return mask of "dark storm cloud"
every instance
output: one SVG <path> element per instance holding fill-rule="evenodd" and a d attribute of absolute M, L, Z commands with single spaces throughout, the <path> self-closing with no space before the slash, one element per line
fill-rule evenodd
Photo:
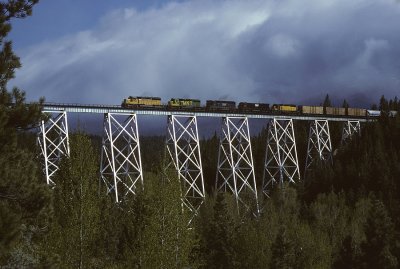
<path fill-rule="evenodd" d="M 375 101 L 382 94 L 392 96 L 400 92 L 400 6 L 398 2 L 386 0 L 323 1 L 319 0 L 299 1 L 252 1 L 189 1 L 182 3 L 172 3 L 157 9 L 151 9 L 139 12 L 133 9 L 116 10 L 107 15 L 97 28 L 31 47 L 22 51 L 23 68 L 18 72 L 15 84 L 26 90 L 31 97 L 45 96 L 50 101 L 97 103 L 118 103 L 126 95 L 146 95 L 161 96 L 164 100 L 173 97 L 187 97 L 205 99 L 225 99 L 273 102 L 314 103 L 320 101 L 327 92 L 336 99 L 348 98 L 355 103 L 365 104 Z"/>

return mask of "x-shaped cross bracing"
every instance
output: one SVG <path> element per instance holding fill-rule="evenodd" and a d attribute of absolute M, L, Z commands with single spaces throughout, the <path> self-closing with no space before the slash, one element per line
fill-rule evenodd
<path fill-rule="evenodd" d="M 56 184 L 53 179 L 55 173 L 58 171 L 60 159 L 64 156 L 69 156 L 70 151 L 69 144 L 67 114 L 65 111 L 60 113 L 59 111 L 42 111 L 45 113 L 53 114 L 57 113 L 58 115 L 54 118 L 50 117 L 50 119 L 46 122 L 42 120 L 40 126 L 40 130 L 37 138 L 37 142 L 40 148 L 40 156 L 44 161 L 44 165 L 43 170 L 46 177 L 47 184 L 52 185 Z"/>
<path fill-rule="evenodd" d="M 346 140 L 350 138 L 356 133 L 360 134 L 360 121 L 349 121 L 351 120 L 347 121 L 344 124 L 342 135 L 342 141 L 341 139 L 342 144 L 346 142 Z"/>
<path fill-rule="evenodd" d="M 311 122 L 309 133 L 307 154 L 305 170 L 305 175 L 310 168 L 315 158 L 317 158 L 322 161 L 327 162 L 332 162 L 332 148 L 329 127 L 328 120 L 315 120 Z"/>
<path fill-rule="evenodd" d="M 197 120 L 196 116 L 186 115 L 172 115 L 168 117 L 166 148 L 169 158 L 166 167 L 167 168 L 173 164 L 178 174 L 181 184 L 182 201 L 190 211 L 196 215 L 201 205 L 204 201 L 205 195 L 204 181 L 201 158 L 197 124 Z"/>
<path fill-rule="evenodd" d="M 117 203 L 128 194 L 135 194 L 139 184 L 143 185 L 143 176 L 141 159 L 138 127 L 136 114 L 122 113 L 106 113 L 104 116 L 104 131 L 102 144 L 100 173 L 101 179 L 105 184 L 107 188 L 107 193 L 113 193 Z"/>
<path fill-rule="evenodd" d="M 216 187 L 217 191 L 232 192 L 236 199 L 239 212 L 240 205 L 244 205 L 247 211 L 251 206 L 251 204 L 255 203 L 257 214 L 258 212 L 258 201 L 256 184 L 249 128 L 248 119 L 247 117 L 226 117 L 222 119 L 222 127 L 219 150 L 216 183 Z M 252 201 L 244 200 L 243 193 L 246 192 L 253 197 Z"/>
<path fill-rule="evenodd" d="M 298 161 L 296 143 L 294 131 L 293 120 L 291 119 L 278 119 L 280 120 L 274 119 L 269 122 L 265 162 L 264 167 L 264 173 L 262 190 L 264 194 L 268 196 L 271 189 L 276 183 L 283 184 L 285 178 L 290 184 L 300 180 L 299 166 Z"/>

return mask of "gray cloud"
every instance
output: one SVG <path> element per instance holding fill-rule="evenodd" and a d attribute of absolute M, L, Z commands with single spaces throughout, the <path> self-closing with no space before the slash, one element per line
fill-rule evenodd
<path fill-rule="evenodd" d="M 124 97 L 130 95 L 146 95 L 161 96 L 164 100 L 174 97 L 185 97 L 205 99 L 232 99 L 238 101 L 291 102 L 295 103 L 319 101 L 327 92 L 337 98 L 349 98 L 355 102 L 376 101 L 381 94 L 392 96 L 400 92 L 400 6 L 398 2 L 387 0 L 320 0 L 298 1 L 293 0 L 273 1 L 250 0 L 246 1 L 194 1 L 171 3 L 158 8 L 139 11 L 132 9 L 114 10 L 104 17 L 96 28 L 26 48 L 20 52 L 23 65 L 13 83 L 24 89 L 33 100 L 44 95 L 48 101 L 117 104 Z"/>

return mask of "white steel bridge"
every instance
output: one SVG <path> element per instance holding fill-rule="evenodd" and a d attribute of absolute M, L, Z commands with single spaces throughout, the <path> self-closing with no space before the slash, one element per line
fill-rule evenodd
<path fill-rule="evenodd" d="M 176 169 L 182 186 L 183 202 L 195 215 L 204 200 L 205 192 L 197 122 L 197 117 L 215 117 L 222 118 L 216 180 L 215 186 L 218 191 L 231 192 L 235 197 L 239 208 L 248 208 L 255 205 L 258 211 L 258 191 L 266 195 L 274 184 L 281 184 L 285 181 L 294 183 L 300 181 L 300 174 L 293 120 L 310 121 L 306 166 L 305 170 L 310 169 L 312 163 L 316 158 L 328 162 L 332 162 L 332 148 L 329 127 L 329 121 L 343 122 L 342 142 L 360 131 L 360 124 L 371 119 L 361 117 L 301 114 L 257 113 L 244 113 L 221 111 L 207 111 L 203 108 L 187 109 L 165 107 L 128 109 L 113 105 L 101 105 L 46 103 L 43 106 L 43 112 L 51 114 L 50 121 L 41 121 L 38 142 L 40 146 L 44 172 L 48 184 L 54 185 L 54 175 L 59 168 L 59 161 L 64 156 L 70 156 L 67 113 L 99 113 L 104 115 L 100 171 L 101 180 L 107 187 L 107 192 L 113 195 L 117 203 L 127 195 L 134 195 L 138 187 L 143 186 L 143 177 L 137 116 L 142 115 L 167 116 L 166 152 L 169 156 L 166 165 Z M 268 124 L 268 131 L 262 188 L 257 188 L 256 184 L 248 119 L 265 119 Z M 252 206 L 248 201 L 248 195 L 252 196 Z"/>

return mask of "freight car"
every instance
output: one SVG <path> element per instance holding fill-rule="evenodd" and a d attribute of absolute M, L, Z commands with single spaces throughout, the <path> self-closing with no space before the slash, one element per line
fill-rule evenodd
<path fill-rule="evenodd" d="M 326 111 L 325 115 L 326 114 L 327 115 L 344 116 L 346 115 L 346 110 L 345 108 L 337 107 L 325 107 Z"/>
<path fill-rule="evenodd" d="M 273 104 L 273 105 L 271 109 L 272 111 L 276 111 L 288 113 L 293 113 L 297 112 L 297 109 L 296 105 L 290 104 Z"/>
<path fill-rule="evenodd" d="M 159 97 L 137 97 L 129 96 L 128 98 L 124 99 L 121 105 L 122 107 L 127 108 L 147 107 L 158 106 L 156 107 L 161 106 L 161 98 Z"/>
<path fill-rule="evenodd" d="M 189 99 L 175 98 L 171 98 L 170 102 L 169 100 L 168 102 L 168 106 L 171 107 L 184 107 L 189 108 L 196 107 L 200 107 L 200 100 L 196 99 Z"/>
<path fill-rule="evenodd" d="M 367 116 L 370 117 L 379 117 L 381 115 L 381 111 L 379 110 L 367 110 Z"/>
<path fill-rule="evenodd" d="M 298 106 L 298 111 L 304 114 L 316 114 L 320 115 L 324 114 L 324 111 L 322 106 Z"/>
<path fill-rule="evenodd" d="M 234 111 L 236 108 L 236 103 L 233 101 L 229 101 L 211 100 L 207 100 L 206 103 L 206 110 L 211 111 Z"/>
<path fill-rule="evenodd" d="M 347 114 L 348 116 L 352 116 L 365 117 L 366 115 L 366 109 L 356 108 L 347 108 Z"/>
<path fill-rule="evenodd" d="M 238 110 L 241 112 L 268 112 L 270 109 L 269 104 L 263 103 L 254 103 L 240 102 L 238 106 Z"/>

